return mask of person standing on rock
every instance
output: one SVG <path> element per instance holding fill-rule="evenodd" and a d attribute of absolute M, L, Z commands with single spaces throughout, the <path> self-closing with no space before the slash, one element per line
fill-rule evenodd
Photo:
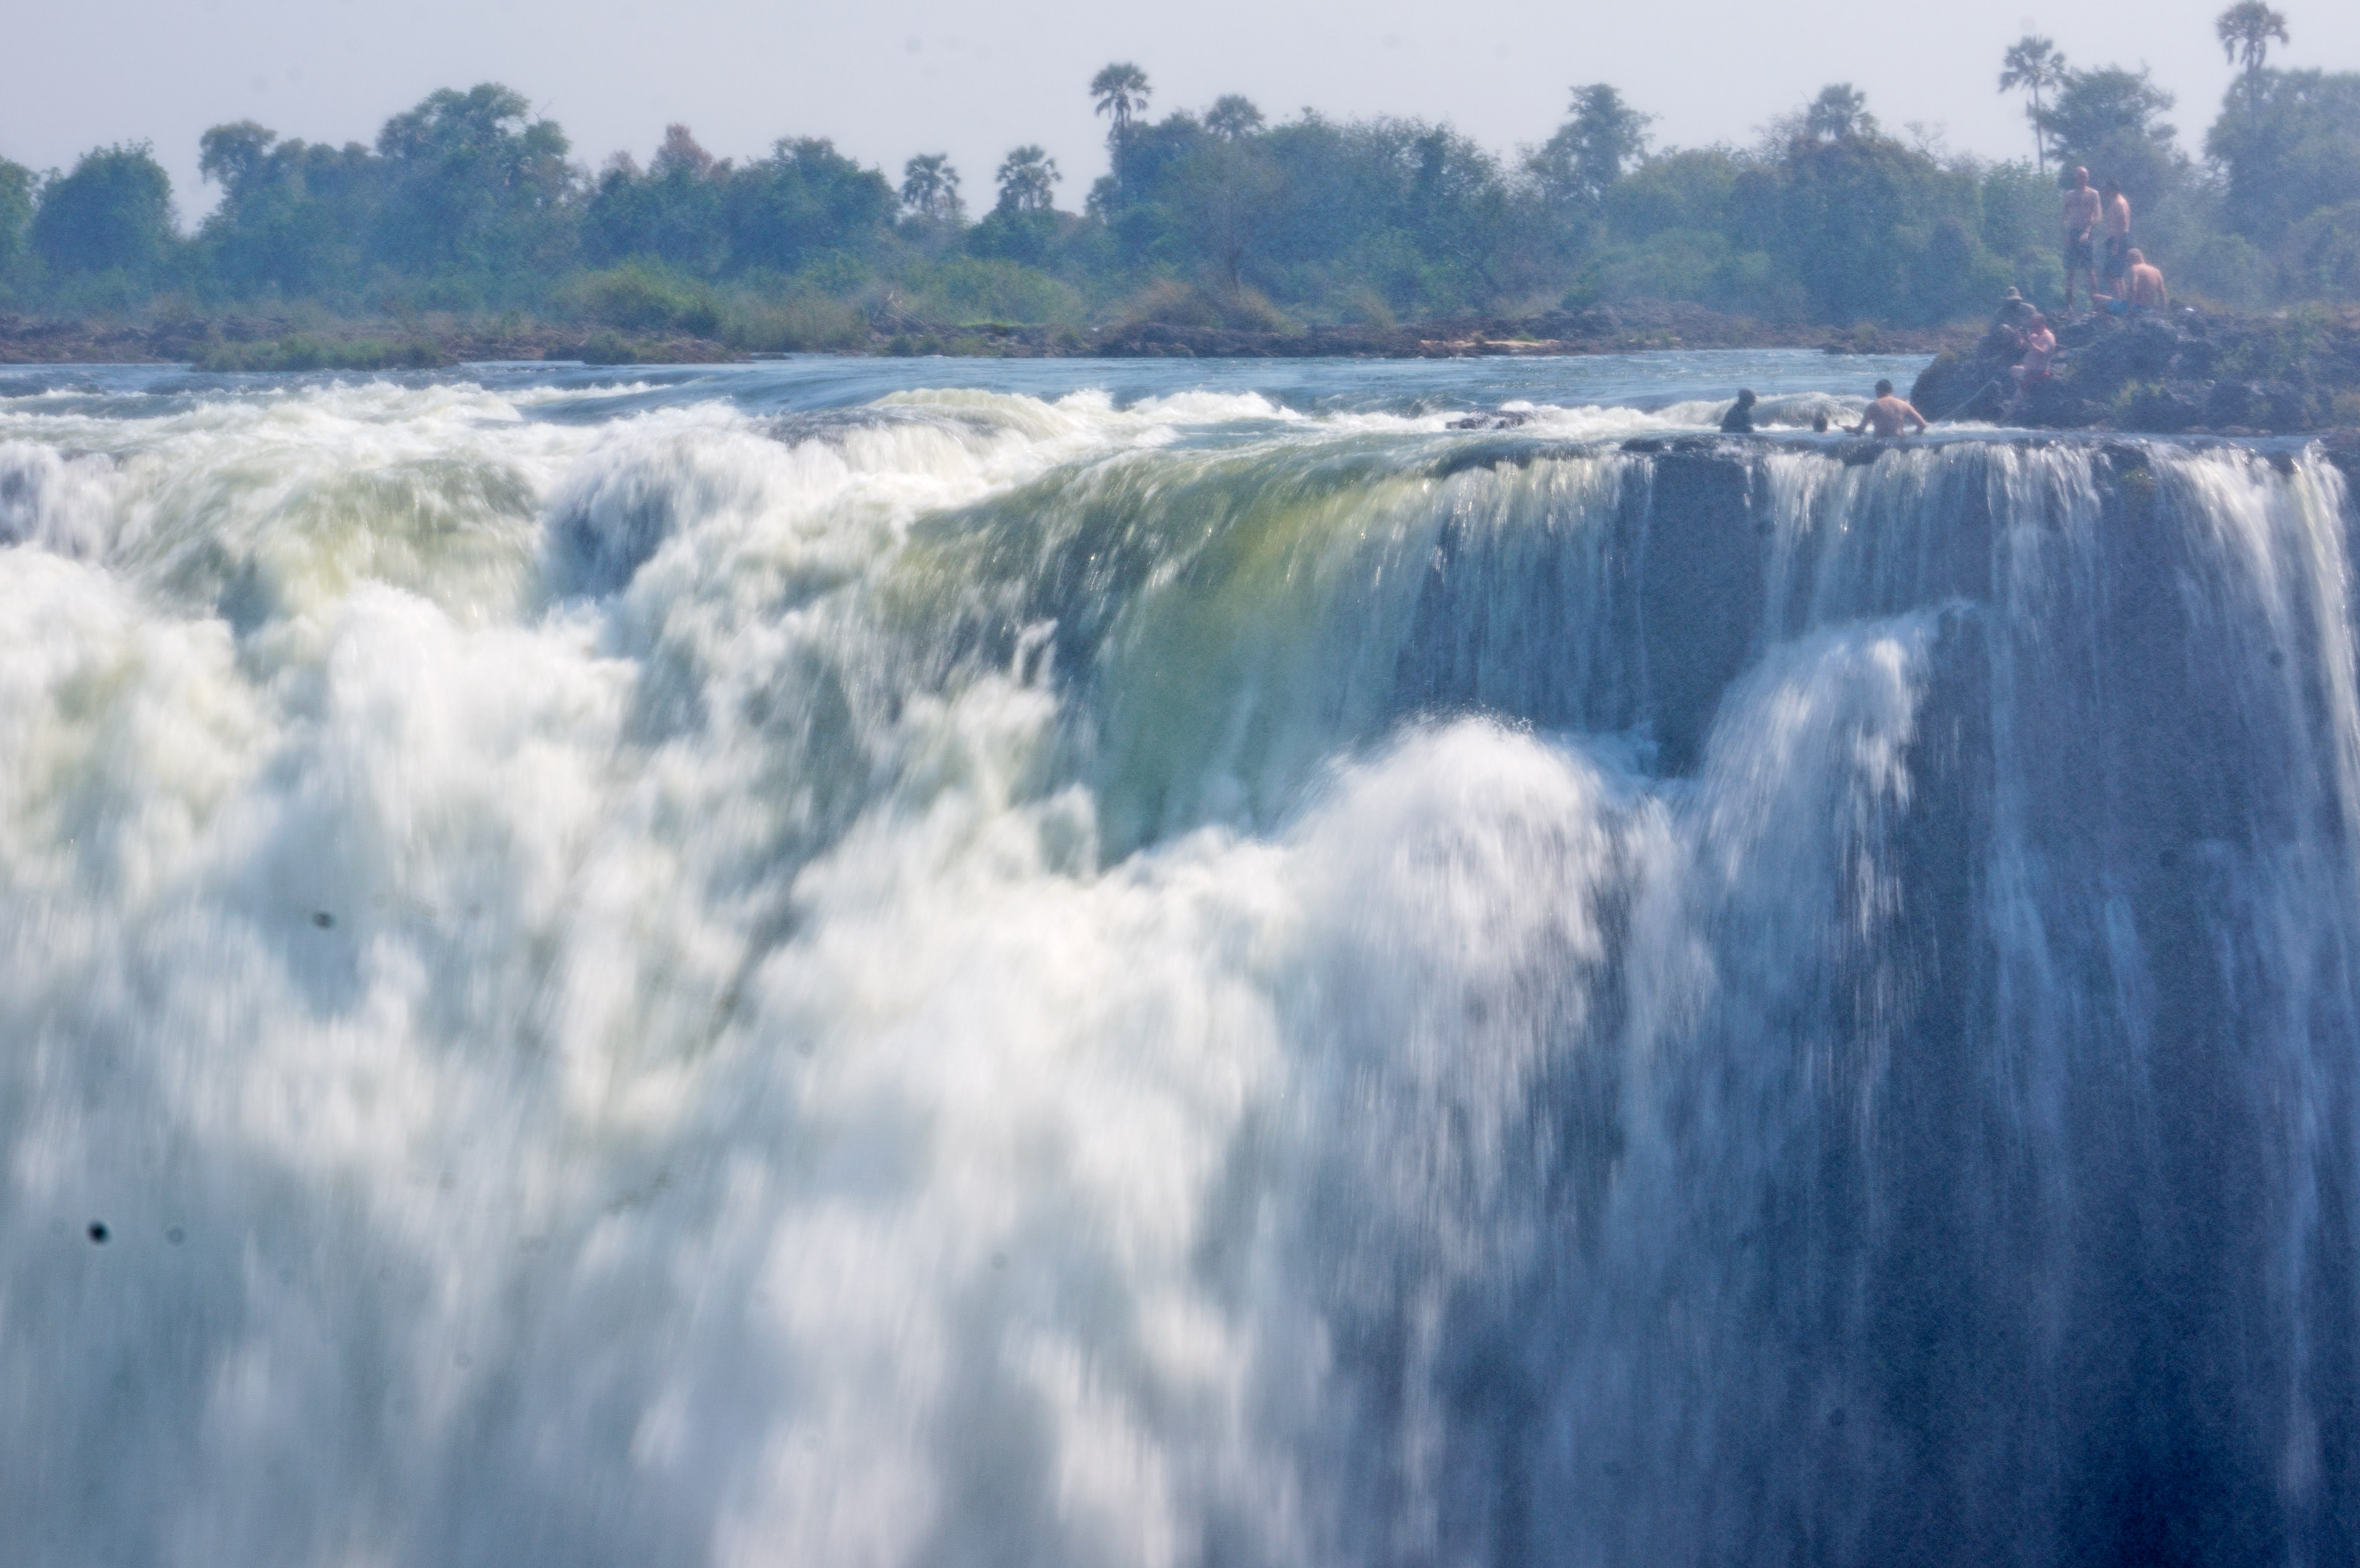
<path fill-rule="evenodd" d="M 2118 295 L 2126 293 L 2132 252 L 2130 205 L 2118 182 L 2109 178 L 2103 187 L 2102 208 L 2104 234 L 2104 274 L 2109 290 Z"/>
<path fill-rule="evenodd" d="M 1875 386 L 1876 398 L 1864 409 L 1860 421 L 1848 431 L 1852 434 L 1867 433 L 1873 426 L 1875 436 L 1882 438 L 1896 438 L 1904 434 L 1906 425 L 1921 431 L 1928 428 L 1928 421 L 1909 403 L 1895 395 L 1893 384 L 1889 379 L 1880 379 Z"/>
<path fill-rule="evenodd" d="M 2076 168 L 2072 172 L 2072 185 L 2063 193 L 2061 208 L 2066 315 L 2071 317 L 2074 282 L 2077 272 L 2087 277 L 2092 310 L 2096 310 L 2097 274 L 2092 235 L 2102 218 L 2100 193 L 2091 186 L 2087 168 Z"/>

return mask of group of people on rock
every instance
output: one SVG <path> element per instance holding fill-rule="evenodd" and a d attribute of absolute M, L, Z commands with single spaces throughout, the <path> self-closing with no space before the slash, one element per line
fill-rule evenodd
<path fill-rule="evenodd" d="M 2061 205 L 2066 314 L 2071 316 L 2077 278 L 2085 280 L 2090 307 L 2117 314 L 2166 309 L 2169 297 L 2161 273 L 2131 242 L 2132 214 L 2128 199 L 2115 180 L 2109 179 L 2101 189 L 2092 189 L 2087 168 L 2076 168 Z M 2103 233 L 2103 266 L 2101 271 L 2098 245 Z M 2106 292 L 2098 288 L 2102 275 L 2109 287 Z"/>
<path fill-rule="evenodd" d="M 2067 319 L 2071 320 L 2076 280 L 2084 280 L 2091 310 L 2125 316 L 2168 309 L 2170 298 L 2161 272 L 2131 241 L 2132 213 L 2127 197 L 2113 179 L 2093 189 L 2086 168 L 2075 168 L 2061 204 Z M 2060 343 L 2048 317 L 2011 286 L 2003 299 L 1985 346 L 2008 354 L 2014 390 L 2001 417 L 2011 419 L 2032 390 L 2051 378 Z M 1926 419 L 1907 401 L 1894 395 L 1890 381 L 1879 381 L 1876 398 L 1849 432 L 1891 437 L 1928 427 Z M 1724 414 L 1720 428 L 1726 433 L 1750 433 L 1754 429 L 1754 392 L 1741 388 L 1736 403 Z M 1824 432 L 1829 423 L 1823 412 L 1814 420 L 1814 429 Z M 2103 271 L 2098 241 L 2103 234 Z M 2109 288 L 2098 288 L 2102 276 Z"/>

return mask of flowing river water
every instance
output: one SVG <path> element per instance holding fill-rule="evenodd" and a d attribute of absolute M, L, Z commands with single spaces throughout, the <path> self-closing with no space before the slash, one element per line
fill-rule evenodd
<path fill-rule="evenodd" d="M 0 1560 L 31 1568 L 998 1565 L 2350 1563 L 2360 1550 L 2360 733 L 2351 494 L 2303 442 L 2042 439 L 1975 430 L 1880 448 L 1803 428 L 1915 365 L 1789 353 L 1397 365 L 804 361 L 682 373 L 520 366 L 372 379 L 65 368 L 0 373 Z M 1739 381 L 1762 389 L 1769 433 L 1741 442 L 1706 433 Z M 1448 428 L 1505 402 L 1513 429 Z"/>

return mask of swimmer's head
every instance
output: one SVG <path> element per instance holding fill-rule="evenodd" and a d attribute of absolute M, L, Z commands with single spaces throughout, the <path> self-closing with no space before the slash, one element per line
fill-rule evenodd
<path fill-rule="evenodd" d="M 1881 397 L 1892 395 L 1894 388 L 1894 385 L 1890 379 L 1880 379 L 1875 385 L 1876 395 Z"/>

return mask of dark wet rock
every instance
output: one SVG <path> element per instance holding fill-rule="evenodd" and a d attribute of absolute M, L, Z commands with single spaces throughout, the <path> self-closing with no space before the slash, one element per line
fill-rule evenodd
<path fill-rule="evenodd" d="M 2250 316 L 2185 309 L 2160 315 L 2092 318 L 2059 329 L 2060 351 L 2051 379 L 2035 387 L 2013 416 L 2003 416 L 2015 348 L 1994 332 L 1968 349 L 1944 352 L 1918 377 L 1910 398 L 1930 419 L 1998 419 L 2043 428 L 2107 428 L 2163 433 L 2260 431 L 2289 433 L 2320 428 L 2332 418 L 2335 397 L 2360 389 L 2360 312 L 2333 316 L 2317 311 Z"/>
<path fill-rule="evenodd" d="M 2122 420 L 2129 428 L 2163 433 L 2180 433 L 2206 424 L 2209 388 L 2198 384 L 2144 384 L 2132 388 Z"/>
<path fill-rule="evenodd" d="M 2321 449 L 2325 458 L 2342 472 L 2355 495 L 2360 495 L 2360 429 L 2347 428 L 2327 431 L 2321 439 Z"/>
<path fill-rule="evenodd" d="M 1533 415 L 1523 411 L 1502 409 L 1494 411 L 1474 413 L 1448 421 L 1447 428 L 1453 430 L 1495 430 L 1519 428 L 1530 422 Z"/>
<path fill-rule="evenodd" d="M 2260 399 L 2258 389 L 2250 383 L 2231 379 L 2213 382 L 2207 397 L 2204 421 L 2209 426 L 2218 429 L 2245 428 Z"/>

